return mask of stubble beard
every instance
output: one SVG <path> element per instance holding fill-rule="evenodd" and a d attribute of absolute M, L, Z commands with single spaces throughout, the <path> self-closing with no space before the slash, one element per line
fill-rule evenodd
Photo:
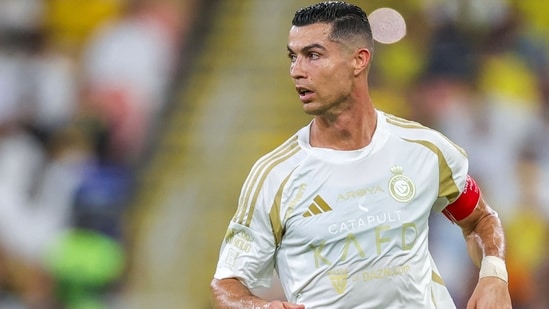
<path fill-rule="evenodd" d="M 303 109 L 306 114 L 317 117 L 318 116 L 323 117 L 329 120 L 335 120 L 339 115 L 345 111 L 350 109 L 350 103 L 349 99 L 350 95 L 346 95 L 338 98 L 330 103 L 325 104 L 314 102 L 307 103 L 303 105 Z M 309 105 L 319 105 L 315 108 Z"/>

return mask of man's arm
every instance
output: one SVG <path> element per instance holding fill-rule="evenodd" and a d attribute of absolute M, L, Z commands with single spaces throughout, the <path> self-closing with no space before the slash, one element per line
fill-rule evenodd
<path fill-rule="evenodd" d="M 210 285 L 215 308 L 224 309 L 228 309 L 232 308 L 239 309 L 305 309 L 304 305 L 291 304 L 291 303 L 279 301 L 274 301 L 270 302 L 253 295 L 250 290 L 237 279 L 233 278 L 229 278 L 227 279 L 213 279 Z"/>
<path fill-rule="evenodd" d="M 481 269 L 478 283 L 468 303 L 467 309 L 509 309 L 512 307 L 507 282 L 507 272 L 505 268 L 505 240 L 503 228 L 500 220 L 496 212 L 488 206 L 481 195 L 477 204 L 472 213 L 465 218 L 457 222 L 461 228 L 465 237 L 469 254 L 474 264 Z"/>
<path fill-rule="evenodd" d="M 496 212 L 488 206 L 481 196 L 477 205 L 471 214 L 457 223 L 461 228 L 467 243 L 469 254 L 474 264 L 480 268 L 483 256 L 494 256 L 504 260 L 505 258 L 505 241 L 503 228 L 500 220 Z"/>

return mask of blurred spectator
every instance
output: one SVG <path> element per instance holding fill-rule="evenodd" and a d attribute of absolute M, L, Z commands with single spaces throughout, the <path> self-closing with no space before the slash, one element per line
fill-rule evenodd
<path fill-rule="evenodd" d="M 101 293 L 106 293 L 121 278 L 125 265 L 123 219 L 132 191 L 134 176 L 132 172 L 144 146 L 146 132 L 167 99 L 167 91 L 177 60 L 179 13 L 176 1 L 149 1 L 99 0 L 88 1 L 54 0 L 48 1 L 2 0 L 0 14 L 0 193 L 0 307 L 41 308 L 76 307 L 85 303 L 101 305 Z M 85 283 L 74 280 L 84 274 L 69 267 L 75 267 L 78 271 L 89 270 L 90 280 Z M 81 241 L 90 244 L 82 252 Z M 74 295 L 89 295 L 99 297 L 79 298 Z M 113 265 L 109 272 L 103 265 Z"/>
<path fill-rule="evenodd" d="M 83 61 L 85 81 L 91 96 L 92 104 L 105 116 L 113 135 L 113 147 L 117 147 L 116 151 L 130 160 L 138 159 L 141 154 L 153 121 L 165 105 L 167 92 L 177 61 L 177 22 L 177 6 L 172 1 L 153 1 L 141 0 L 129 6 L 121 18 L 100 28 L 92 37 L 85 51 Z"/>
<path fill-rule="evenodd" d="M 45 28 L 50 35 L 52 43 L 59 46 L 64 46 L 78 52 L 86 43 L 91 35 L 103 24 L 109 21 L 117 19 L 120 13 L 130 0 L 88 0 L 84 1 L 74 0 L 48 0 L 43 17 L 43 23 Z"/>
<path fill-rule="evenodd" d="M 44 1 L 40 0 L 0 0 L 0 7 L 2 8 L 0 11 L 0 33 L 4 36 L 8 35 L 11 36 L 19 36 L 34 31 L 40 27 L 44 6 Z"/>
<path fill-rule="evenodd" d="M 506 227 L 508 242 L 508 265 L 510 276 L 510 287 L 514 308 L 535 308 L 534 304 L 541 298 L 534 274 L 543 265 L 544 251 L 538 244 L 547 242 L 546 226 L 548 217 L 544 216 L 539 197 L 546 190 L 535 190 L 543 181 L 544 170 L 539 171 L 547 157 L 543 153 L 547 140 L 543 127 L 547 127 L 541 113 L 544 103 L 543 89 L 548 70 L 548 53 L 542 39 L 530 31 L 527 20 L 505 2 L 501 0 L 502 10 L 495 10 L 494 18 L 480 28 L 472 29 L 460 19 L 453 19 L 449 26 L 459 30 L 452 35 L 434 36 L 430 57 L 431 65 L 426 67 L 427 79 L 418 92 L 421 118 L 427 114 L 435 126 L 466 149 L 470 157 L 471 171 L 485 189 L 483 193 L 498 211 Z M 457 240 L 452 243 L 446 242 L 441 244 L 443 260 L 449 259 L 457 263 L 465 257 L 456 258 L 443 252 L 450 252 L 452 247 L 457 245 Z M 432 234 L 447 240 L 448 233 L 435 225 Z"/>

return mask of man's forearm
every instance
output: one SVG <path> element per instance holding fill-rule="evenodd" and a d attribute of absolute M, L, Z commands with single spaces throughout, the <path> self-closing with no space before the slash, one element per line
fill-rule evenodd
<path fill-rule="evenodd" d="M 494 256 L 505 260 L 505 239 L 502 225 L 497 213 L 486 204 L 483 199 L 480 199 L 479 203 L 472 216 L 463 221 L 470 220 L 459 225 L 463 228 L 463 232 L 466 239 L 468 251 L 474 264 L 480 267 L 481 262 L 484 256 Z"/>
<path fill-rule="evenodd" d="M 253 295 L 250 290 L 246 287 L 237 279 L 221 279 L 223 280 L 214 279 L 211 283 L 211 290 L 215 308 L 224 309 L 238 308 L 245 309 L 251 309 L 260 308 L 268 303 L 267 301 Z"/>

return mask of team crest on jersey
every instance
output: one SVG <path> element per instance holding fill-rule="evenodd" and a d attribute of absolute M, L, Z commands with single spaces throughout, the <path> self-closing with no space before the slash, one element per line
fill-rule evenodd
<path fill-rule="evenodd" d="M 333 270 L 328 272 L 328 275 L 331 281 L 335 291 L 338 294 L 343 294 L 345 291 L 347 284 L 349 275 L 349 271 L 344 269 L 339 269 L 341 270 Z"/>
<path fill-rule="evenodd" d="M 401 202 L 407 202 L 411 200 L 415 195 L 415 186 L 411 179 L 403 174 L 403 168 L 400 166 L 394 166 L 390 169 L 393 174 L 389 181 L 389 191 L 391 195 L 396 201 Z"/>

